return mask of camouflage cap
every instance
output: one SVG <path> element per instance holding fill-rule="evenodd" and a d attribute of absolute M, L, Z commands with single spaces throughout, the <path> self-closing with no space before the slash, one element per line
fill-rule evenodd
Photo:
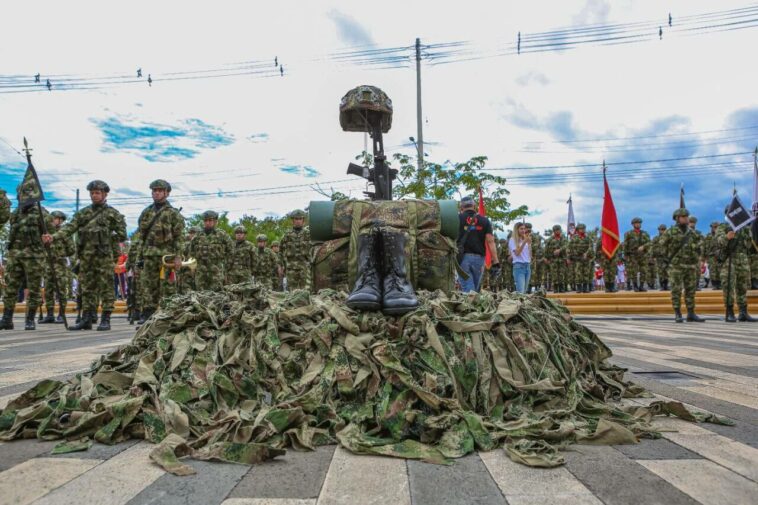
<path fill-rule="evenodd" d="M 710 224 L 711 227 L 716 227 L 720 225 L 720 222 L 716 221 L 712 221 Z"/>
<path fill-rule="evenodd" d="M 62 219 L 64 222 L 67 218 L 66 214 L 61 211 L 53 211 L 52 213 L 51 211 L 51 216 L 54 218 Z"/>
<path fill-rule="evenodd" d="M 198 233 L 200 232 L 200 228 L 196 226 L 192 226 L 188 229 L 188 233 Z"/>
<path fill-rule="evenodd" d="M 267 236 L 264 234 L 258 234 L 256 237 L 256 241 L 267 241 Z"/>
<path fill-rule="evenodd" d="M 661 223 L 658 227 L 658 230 L 665 230 L 667 229 L 666 225 L 662 224 Z"/>
<path fill-rule="evenodd" d="M 576 225 L 575 229 L 578 230 L 584 230 L 586 229 L 586 225 L 584 223 L 580 223 Z"/>
<path fill-rule="evenodd" d="M 689 218 L 689 222 L 693 223 L 697 223 L 698 220 L 696 216 L 690 215 Z"/>
<path fill-rule="evenodd" d="M 631 224 L 640 223 L 640 224 L 642 223 L 642 219 L 638 217 L 635 217 L 631 220 Z"/>
<path fill-rule="evenodd" d="M 91 191 L 96 190 L 104 191 L 105 193 L 109 193 L 110 189 L 109 185 L 105 182 L 101 180 L 93 180 L 86 187 L 87 191 Z"/>
<path fill-rule="evenodd" d="M 172 188 L 171 187 L 170 183 L 162 179 L 157 179 L 150 183 L 149 187 L 151 190 L 156 189 L 164 189 L 168 192 L 170 192 Z"/>
<path fill-rule="evenodd" d="M 217 220 L 218 218 L 218 213 L 209 209 L 202 214 L 202 218 L 203 220 L 212 219 Z"/>
<path fill-rule="evenodd" d="M 236 226 L 234 230 L 235 233 L 246 233 L 246 229 L 242 226 Z"/>
<path fill-rule="evenodd" d="M 276 247 L 280 246 L 280 241 L 278 240 L 276 240 L 271 243 L 271 247 Z"/>
<path fill-rule="evenodd" d="M 557 231 L 561 231 L 562 229 L 561 225 L 556 224 L 556 225 L 553 226 L 552 229 L 554 232 Z"/>
<path fill-rule="evenodd" d="M 673 219 L 677 219 L 678 217 L 682 216 L 686 217 L 689 216 L 689 211 L 685 208 L 678 208 L 680 209 L 676 209 L 673 213 Z"/>
<path fill-rule="evenodd" d="M 300 209 L 297 209 L 290 212 L 289 216 L 291 219 L 300 218 L 305 218 L 307 214 L 306 213 L 306 212 Z"/>

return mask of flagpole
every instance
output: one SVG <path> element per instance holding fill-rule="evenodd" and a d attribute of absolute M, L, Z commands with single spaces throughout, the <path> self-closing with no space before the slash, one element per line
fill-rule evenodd
<path fill-rule="evenodd" d="M 50 245 L 43 245 L 44 250 L 45 249 L 51 276 L 55 290 L 55 294 L 58 295 L 60 311 L 62 316 L 65 329 L 68 330 L 68 324 L 65 312 L 66 308 L 63 302 L 64 298 L 62 296 L 57 274 L 55 267 L 55 263 Z M 39 217 L 39 226 L 41 235 L 48 235 L 47 225 L 45 221 L 41 204 L 41 199 L 37 199 L 36 203 Z M 31 150 L 28 146 L 27 140 L 24 136 L 23 143 L 28 165 L 32 170 L 35 176 L 41 195 L 42 193 L 41 185 L 36 176 L 31 159 Z"/>

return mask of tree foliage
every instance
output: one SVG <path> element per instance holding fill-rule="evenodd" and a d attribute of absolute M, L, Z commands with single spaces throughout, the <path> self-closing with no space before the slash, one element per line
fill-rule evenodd
<path fill-rule="evenodd" d="M 292 228 L 290 217 L 285 216 L 281 217 L 275 217 L 269 216 L 262 219 L 251 215 L 243 215 L 239 221 L 231 222 L 228 217 L 228 213 L 224 212 L 219 215 L 217 227 L 227 232 L 230 236 L 234 237 L 234 229 L 238 226 L 243 226 L 246 231 L 246 239 L 254 242 L 258 234 L 262 234 L 267 235 L 269 245 L 272 241 L 281 239 L 285 232 Z M 202 229 L 203 225 L 202 214 L 196 214 L 187 219 L 187 226 L 196 226 Z"/>

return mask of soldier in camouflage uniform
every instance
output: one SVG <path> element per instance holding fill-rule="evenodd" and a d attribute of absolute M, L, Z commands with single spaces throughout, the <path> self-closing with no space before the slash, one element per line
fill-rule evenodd
<path fill-rule="evenodd" d="M 185 293 L 196 289 L 195 282 L 195 272 L 188 267 L 181 267 L 178 288 L 181 293 Z M 188 232 L 185 238 L 183 254 L 185 259 L 191 259 L 190 250 L 190 245 L 193 238 L 200 232 L 200 228 L 196 226 L 190 226 Z"/>
<path fill-rule="evenodd" d="M 624 250 L 624 258 L 628 282 L 631 282 L 635 292 L 646 292 L 645 286 L 647 270 L 647 250 L 649 246 L 650 240 L 649 234 L 641 229 L 642 221 L 640 217 L 636 217 L 631 221 L 633 228 L 625 233 L 623 246 Z"/>
<path fill-rule="evenodd" d="M 694 216 L 689 216 L 689 226 L 693 231 L 697 240 L 699 255 L 699 259 L 698 263 L 695 268 L 697 277 L 696 290 L 699 291 L 701 290 L 699 283 L 700 279 L 702 275 L 702 270 L 701 266 L 705 260 L 705 248 L 704 250 L 705 236 L 696 228 L 697 222 L 697 218 Z"/>
<path fill-rule="evenodd" d="M 266 247 L 267 237 L 263 234 L 259 234 L 256 238 L 257 249 L 255 250 L 256 258 L 256 263 L 253 272 L 256 282 L 260 283 L 268 288 L 276 290 L 280 285 L 278 272 L 279 268 L 279 260 L 276 253 L 273 250 Z"/>
<path fill-rule="evenodd" d="M 751 243 L 752 247 L 750 248 L 749 259 L 750 269 L 751 285 L 751 289 L 758 290 L 758 243 L 755 239 L 751 233 Z"/>
<path fill-rule="evenodd" d="M 704 257 L 708 264 L 710 275 L 710 281 L 713 289 L 720 289 L 720 265 L 718 262 L 718 250 L 719 248 L 716 239 L 717 231 L 720 223 L 717 220 L 710 223 L 710 232 L 704 237 L 703 248 Z"/>
<path fill-rule="evenodd" d="M 98 300 L 102 303 L 102 318 L 96 330 L 103 331 L 110 330 L 110 317 L 114 307 L 115 297 L 113 286 L 114 268 L 120 252 L 120 243 L 126 241 L 127 237 L 125 219 L 121 213 L 107 204 L 107 197 L 110 189 L 107 183 L 96 179 L 87 185 L 92 203 L 74 215 L 73 219 L 53 235 L 45 235 L 45 241 L 53 243 L 57 240 L 64 240 L 77 234 L 77 251 L 80 263 L 79 276 L 79 288 L 82 294 L 82 318 L 76 325 L 70 326 L 68 330 L 89 330 L 97 319 Z"/>
<path fill-rule="evenodd" d="M 52 227 L 52 219 L 46 210 L 34 202 L 15 209 L 10 216 L 10 229 L 7 248 L 7 264 L 5 274 L 6 287 L 3 300 L 4 312 L 0 325 L 0 329 L 14 329 L 13 316 L 19 290 L 25 281 L 28 289 L 27 306 L 25 321 L 25 330 L 36 330 L 35 313 L 41 302 L 41 283 L 45 268 L 45 252 L 40 231 L 40 210 L 48 228 Z M 25 182 L 18 186 L 18 198 L 19 202 L 34 198 L 37 186 Z M 8 221 L 8 212 L 10 205 L 7 196 L 3 195 L 4 199 L 0 204 L 0 221 Z"/>
<path fill-rule="evenodd" d="M 621 246 L 619 245 L 613 253 L 610 259 L 602 248 L 602 237 L 599 237 L 596 247 L 596 256 L 603 271 L 603 278 L 606 292 L 613 293 L 617 292 L 616 283 L 616 278 L 618 271 L 618 264 L 621 254 Z"/>
<path fill-rule="evenodd" d="M 539 233 L 532 233 L 532 224 L 528 222 L 525 225 L 529 234 L 531 237 L 531 246 L 534 269 L 530 281 L 530 286 L 535 289 L 540 289 L 544 283 L 545 261 L 544 257 L 543 240 Z"/>
<path fill-rule="evenodd" d="M 295 210 L 290 215 L 293 225 L 293 229 L 285 233 L 281 240 L 281 251 L 280 255 L 284 269 L 284 274 L 287 280 L 287 286 L 289 290 L 300 289 L 309 289 L 311 280 L 310 249 L 310 233 L 308 227 L 304 226 L 306 214 L 303 210 Z"/>
<path fill-rule="evenodd" d="M 225 283 L 225 277 L 229 259 L 233 250 L 233 241 L 225 231 L 216 228 L 218 221 L 218 213 L 208 210 L 202 214 L 204 225 L 203 230 L 195 236 L 190 245 L 190 256 L 197 259 L 197 267 L 195 275 L 195 281 L 197 290 L 221 291 Z"/>
<path fill-rule="evenodd" d="M 144 302 L 141 290 L 138 283 L 139 275 L 139 270 L 136 259 L 141 248 L 141 243 L 139 231 L 135 231 L 132 236 L 129 245 L 125 267 L 129 277 L 129 294 L 127 298 L 127 309 L 132 311 L 129 317 L 129 323 L 132 324 L 136 321 L 141 319 L 141 313 Z"/>
<path fill-rule="evenodd" d="M 136 260 L 140 268 L 138 279 L 139 287 L 142 293 L 141 317 L 138 324 L 144 324 L 158 308 L 161 300 L 176 293 L 176 275 L 171 274 L 181 269 L 182 255 L 184 248 L 184 219 L 179 210 L 173 207 L 168 200 L 172 186 L 165 180 L 159 179 L 150 183 L 153 203 L 143 210 L 138 220 L 138 229 L 141 241 Z M 167 268 L 163 265 L 163 258 L 166 254 L 173 257 L 173 269 Z"/>
<path fill-rule="evenodd" d="M 57 292 L 49 265 L 45 263 L 46 268 L 44 282 L 46 298 L 45 303 L 47 312 L 46 317 L 39 322 L 43 324 L 54 323 L 63 323 L 64 311 L 67 301 L 71 294 L 72 273 L 69 264 L 69 259 L 75 255 L 76 251 L 72 238 L 58 240 L 51 247 L 51 252 L 55 266 L 55 276 L 59 283 L 60 295 L 58 317 L 54 317 L 55 300 Z M 61 211 L 55 211 L 51 213 L 53 221 L 54 231 L 59 230 L 68 217 Z"/>
<path fill-rule="evenodd" d="M 280 249 L 280 241 L 276 240 L 271 243 L 271 251 L 275 254 L 276 260 L 276 264 L 274 270 L 272 274 L 272 281 L 275 285 L 274 290 L 277 291 L 282 291 L 283 289 L 282 284 L 283 272 L 283 268 L 281 260 Z"/>
<path fill-rule="evenodd" d="M 242 226 L 235 227 L 235 240 L 229 262 L 227 276 L 227 284 L 234 284 L 252 282 L 252 278 L 256 262 L 256 256 L 255 247 L 246 238 L 246 229 Z"/>
<path fill-rule="evenodd" d="M 594 250 L 592 240 L 586 233 L 586 224 L 580 223 L 575 227 L 575 232 L 570 241 L 568 247 L 569 256 L 571 260 L 574 274 L 573 275 L 575 282 L 575 291 L 582 293 L 589 293 L 594 276 Z"/>
<path fill-rule="evenodd" d="M 673 219 L 677 222 L 664 233 L 663 244 L 669 268 L 671 283 L 672 304 L 675 314 L 675 321 L 679 323 L 683 322 L 681 310 L 681 296 L 684 291 L 688 322 L 705 322 L 695 312 L 695 296 L 699 274 L 699 264 L 702 246 L 693 229 L 688 226 L 689 220 L 689 211 L 683 207 L 673 212 Z"/>
<path fill-rule="evenodd" d="M 552 291 L 558 293 L 562 293 L 567 292 L 567 274 L 568 266 L 567 262 L 568 256 L 568 242 L 562 234 L 562 229 L 560 225 L 554 225 L 552 229 L 554 233 L 545 241 L 544 252 L 545 258 L 547 259 L 552 283 Z"/>
<path fill-rule="evenodd" d="M 663 246 L 663 238 L 667 228 L 662 223 L 658 228 L 659 234 L 651 240 L 650 253 L 655 263 L 655 267 L 660 285 L 660 290 L 664 291 L 668 290 L 669 281 L 667 260 L 665 248 Z"/>
<path fill-rule="evenodd" d="M 515 280 L 513 274 L 513 259 L 508 244 L 508 240 L 512 234 L 510 230 L 508 238 L 499 240 L 498 257 L 500 259 L 503 266 L 503 270 L 501 275 L 498 279 L 498 288 L 504 290 L 511 292 L 515 290 Z"/>
<path fill-rule="evenodd" d="M 757 322 L 758 320 L 749 315 L 747 309 L 747 292 L 750 287 L 749 252 L 752 245 L 750 227 L 744 227 L 736 232 L 726 223 L 719 225 L 716 235 L 717 253 L 721 260 L 721 283 L 726 311 L 725 322 Z M 733 305 L 736 298 L 739 311 L 739 317 L 735 318 Z M 729 212 L 727 207 L 725 213 Z"/>

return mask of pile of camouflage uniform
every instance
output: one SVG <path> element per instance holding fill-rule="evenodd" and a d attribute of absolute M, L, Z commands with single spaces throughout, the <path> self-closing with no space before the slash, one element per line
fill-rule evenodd
<path fill-rule="evenodd" d="M 656 402 L 647 407 L 622 407 L 617 400 L 642 394 L 641 388 L 623 381 L 623 370 L 606 362 L 612 353 L 592 331 L 572 320 L 566 308 L 545 297 L 502 293 L 467 294 L 419 291 L 419 308 L 399 318 L 346 308 L 345 293 L 326 289 L 314 295 L 303 289 L 284 294 L 251 283 L 228 286 L 219 292 L 197 292 L 173 296 L 136 334 L 131 343 L 101 357 L 89 370 L 66 382 L 45 380 L 9 403 L 0 416 L 0 441 L 18 438 L 61 439 L 53 453 L 87 450 L 94 440 L 109 445 L 131 438 L 144 438 L 157 444 L 150 457 L 170 472 L 181 475 L 194 472 L 179 459 L 183 456 L 251 464 L 281 455 L 286 447 L 305 451 L 321 444 L 338 443 L 355 453 L 387 455 L 443 463 L 476 450 L 486 450 L 502 446 L 513 460 L 533 466 L 557 466 L 564 460 L 558 450 L 572 443 L 605 444 L 635 443 L 641 437 L 657 437 L 649 423 L 654 414 L 674 414 L 693 421 L 729 422 L 716 417 L 689 413 L 681 404 Z"/>

